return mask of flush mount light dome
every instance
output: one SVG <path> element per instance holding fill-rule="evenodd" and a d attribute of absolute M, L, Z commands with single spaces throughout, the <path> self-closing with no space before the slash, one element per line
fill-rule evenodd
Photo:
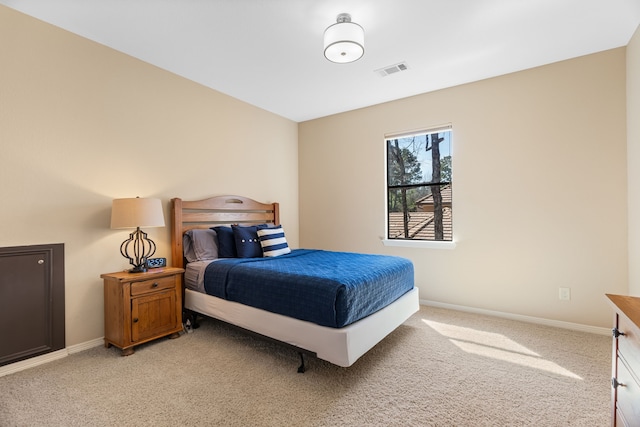
<path fill-rule="evenodd" d="M 364 53 L 364 29 L 358 24 L 351 22 L 351 16 L 345 12 L 337 16 L 337 23 L 330 26 L 324 31 L 324 55 L 329 61 L 337 63 L 347 63 L 355 61 L 361 58 Z"/>

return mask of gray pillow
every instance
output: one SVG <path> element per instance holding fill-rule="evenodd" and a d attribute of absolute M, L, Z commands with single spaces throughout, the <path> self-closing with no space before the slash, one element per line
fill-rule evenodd
<path fill-rule="evenodd" d="M 184 233 L 183 240 L 183 249 L 185 257 L 188 262 L 217 259 L 218 257 L 218 245 L 216 232 L 211 229 L 193 229 Z"/>

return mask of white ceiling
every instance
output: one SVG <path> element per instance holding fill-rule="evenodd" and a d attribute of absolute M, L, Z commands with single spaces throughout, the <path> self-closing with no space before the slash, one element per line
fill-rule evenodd
<path fill-rule="evenodd" d="M 54 0 L 0 0 L 2 4 L 264 109 L 298 122 L 500 75 L 626 45 L 640 23 L 640 0 Z M 332 64 L 323 57 L 323 31 L 343 12 L 350 13 L 353 21 L 365 28 L 365 56 L 358 61 L 348 64 Z M 374 70 L 405 61 L 410 70 L 381 78 Z"/>

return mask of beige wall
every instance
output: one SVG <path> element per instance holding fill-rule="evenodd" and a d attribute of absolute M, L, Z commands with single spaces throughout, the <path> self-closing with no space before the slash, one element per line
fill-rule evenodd
<path fill-rule="evenodd" d="M 0 220 L 0 247 L 64 242 L 66 251 L 66 346 L 84 342 L 103 336 L 103 301 L 100 274 L 128 268 L 127 261 L 119 254 L 119 246 L 129 231 L 109 229 L 111 199 L 123 197 L 157 197 L 163 199 L 168 222 L 170 198 L 196 199 L 223 194 L 241 194 L 264 202 L 279 201 L 282 209 L 281 219 L 293 247 L 298 244 L 297 124 L 186 80 L 105 47 L 0 6 Z M 145 230 L 158 245 L 157 256 L 170 257 L 169 231 L 167 227 Z M 260 167 L 262 161 L 273 167 L 267 174 Z"/>
<path fill-rule="evenodd" d="M 640 118 L 640 26 L 627 47 L 627 158 L 628 180 L 628 207 L 629 229 L 629 295 L 640 296 Z"/>
<path fill-rule="evenodd" d="M 301 246 L 406 256 L 414 262 L 420 299 L 595 326 L 610 326 L 611 316 L 604 294 L 627 292 L 627 195 L 625 93 L 625 48 L 614 50 L 303 123 L 299 127 L 300 221 Z M 385 229 L 384 134 L 448 123 L 453 124 L 454 233 L 457 247 L 453 250 L 384 247 L 380 241 Z M 558 287 L 571 287 L 571 302 L 558 299 Z M 379 85 L 392 84 L 381 79 Z"/>

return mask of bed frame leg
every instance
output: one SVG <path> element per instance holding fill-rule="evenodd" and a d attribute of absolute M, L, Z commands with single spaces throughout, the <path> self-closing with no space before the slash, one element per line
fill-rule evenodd
<path fill-rule="evenodd" d="M 191 329 L 196 329 L 200 326 L 198 323 L 198 313 L 194 312 L 190 310 L 185 310 L 184 313 L 184 323 L 190 325 Z"/>
<path fill-rule="evenodd" d="M 298 368 L 297 372 L 300 373 L 304 373 L 306 370 L 304 356 L 305 355 L 301 352 L 297 353 L 299 354 L 301 360 L 301 364 Z"/>

